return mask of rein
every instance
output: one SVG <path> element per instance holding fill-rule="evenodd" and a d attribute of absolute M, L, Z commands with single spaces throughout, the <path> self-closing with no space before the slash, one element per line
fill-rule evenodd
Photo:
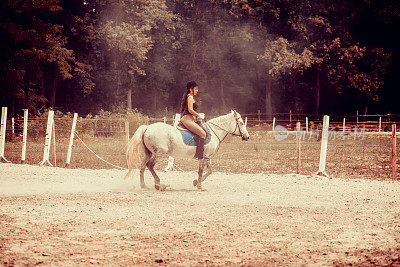
<path fill-rule="evenodd" d="M 211 126 L 210 128 L 214 133 L 215 135 L 218 139 L 220 143 L 225 139 L 228 134 L 230 134 L 234 136 L 240 136 L 241 138 L 242 134 L 240 128 L 238 124 L 238 120 L 239 119 L 235 118 L 236 122 L 235 130 L 233 132 L 229 132 L 229 131 L 214 123 L 208 121 L 207 123 L 211 124 L 226 132 L 226 134 L 222 140 L 219 137 L 214 130 L 213 130 Z M 235 134 L 237 128 L 239 128 L 239 133 L 241 134 Z"/>

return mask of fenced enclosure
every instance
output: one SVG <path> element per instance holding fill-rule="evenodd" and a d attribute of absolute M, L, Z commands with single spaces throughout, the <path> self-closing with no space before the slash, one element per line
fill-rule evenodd
<path fill-rule="evenodd" d="M 355 115 L 346 115 L 338 116 L 340 115 L 331 116 L 331 127 L 339 128 L 343 126 L 343 121 L 349 127 L 365 128 L 366 131 L 391 131 L 391 125 L 400 122 L 400 115 L 394 114 L 374 114 L 362 115 L 357 112 Z M 285 126 L 293 130 L 299 120 L 303 126 L 308 123 L 309 127 L 317 127 L 318 125 L 322 125 L 323 120 L 323 116 L 312 114 L 298 114 L 290 112 L 286 113 L 276 113 L 271 115 L 269 119 L 267 114 L 259 112 L 257 113 L 243 114 L 242 117 L 248 117 L 248 120 L 251 125 L 260 124 L 269 124 L 272 126 L 274 120 L 280 124 Z"/>
<path fill-rule="evenodd" d="M 292 121 L 280 120 L 274 120 L 275 125 L 274 132 L 272 123 L 248 117 L 248 130 L 251 137 L 248 142 L 242 142 L 240 138 L 228 136 L 221 146 L 219 151 L 212 160 L 214 171 L 233 173 L 272 173 L 277 174 L 298 173 L 306 175 L 317 173 L 320 158 L 321 142 L 321 124 L 312 122 L 317 118 L 301 120 L 308 121 L 307 126 L 300 121 L 300 116 L 292 115 Z M 393 153 L 397 157 L 399 150 L 396 144 L 393 152 L 393 138 L 389 132 L 379 131 L 377 122 L 371 124 L 352 122 L 349 118 L 345 127 L 334 119 L 330 123 L 327 154 L 326 172 L 330 177 L 349 178 L 390 179 L 398 176 L 397 172 L 393 175 L 393 158 Z M 128 136 L 132 135 L 139 125 L 162 121 L 173 125 L 173 118 L 158 118 L 136 117 L 131 120 L 119 118 L 78 118 L 76 126 L 76 133 L 80 139 L 74 138 L 70 168 L 84 168 L 93 169 L 114 167 L 100 160 L 87 147 L 106 161 L 118 166 L 126 168 L 125 151 Z M 54 122 L 54 132 L 49 159 L 53 165 L 65 168 L 72 123 L 72 116 L 59 116 L 55 115 Z M 42 161 L 45 139 L 47 118 L 28 118 L 28 126 L 25 164 L 37 164 Z M 7 118 L 5 153 L 6 159 L 14 163 L 21 163 L 24 118 Z M 197 169 L 197 161 L 193 159 L 176 158 L 175 163 L 181 170 L 188 171 Z M 167 156 L 158 162 L 155 169 L 164 169 L 167 164 Z M 293 118 L 297 118 L 301 125 L 299 133 L 289 122 L 295 124 Z M 87 146 L 83 145 L 80 138 Z"/>

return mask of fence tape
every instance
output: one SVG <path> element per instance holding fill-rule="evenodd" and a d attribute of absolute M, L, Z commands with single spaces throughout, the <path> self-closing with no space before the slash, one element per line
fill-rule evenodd
<path fill-rule="evenodd" d="M 127 170 L 127 169 L 116 165 L 109 162 L 105 160 L 98 155 L 84 143 L 84 142 L 79 136 L 77 131 L 75 131 L 75 136 L 81 141 L 84 146 L 98 158 L 104 162 L 112 166 L 122 170 Z"/>

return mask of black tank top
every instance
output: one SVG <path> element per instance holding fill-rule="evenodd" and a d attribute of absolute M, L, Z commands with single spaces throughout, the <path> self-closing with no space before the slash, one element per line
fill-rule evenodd
<path fill-rule="evenodd" d="M 191 114 L 188 109 L 188 102 L 186 98 L 185 108 L 182 114 L 181 113 L 181 117 L 185 116 L 186 115 Z M 196 103 L 193 103 L 193 110 L 196 111 L 197 111 L 198 107 Z"/>

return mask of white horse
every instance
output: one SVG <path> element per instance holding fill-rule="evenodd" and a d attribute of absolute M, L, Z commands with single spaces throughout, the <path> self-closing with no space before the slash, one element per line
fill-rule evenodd
<path fill-rule="evenodd" d="M 167 186 L 160 183 L 160 179 L 154 170 L 155 165 L 158 157 L 162 155 L 179 156 L 189 158 L 193 158 L 196 150 L 196 146 L 189 146 L 184 143 L 181 132 L 176 127 L 160 122 L 149 125 L 142 125 L 138 128 L 129 142 L 126 153 L 128 168 L 129 169 L 126 178 L 130 176 L 134 168 L 139 168 L 140 172 L 140 182 L 141 188 L 147 188 L 144 179 L 144 172 L 147 166 L 154 178 L 156 190 L 165 190 Z M 193 185 L 202 190 L 202 183 L 212 172 L 210 164 L 210 158 L 215 155 L 219 148 L 220 144 L 225 138 L 229 134 L 237 136 L 241 136 L 243 140 L 247 141 L 249 137 L 246 127 L 239 113 L 233 110 L 226 115 L 212 119 L 204 123 L 210 129 L 211 137 L 210 142 L 204 146 L 204 159 L 199 161 L 198 179 L 193 181 Z M 202 174 L 206 168 L 206 174 Z"/>

